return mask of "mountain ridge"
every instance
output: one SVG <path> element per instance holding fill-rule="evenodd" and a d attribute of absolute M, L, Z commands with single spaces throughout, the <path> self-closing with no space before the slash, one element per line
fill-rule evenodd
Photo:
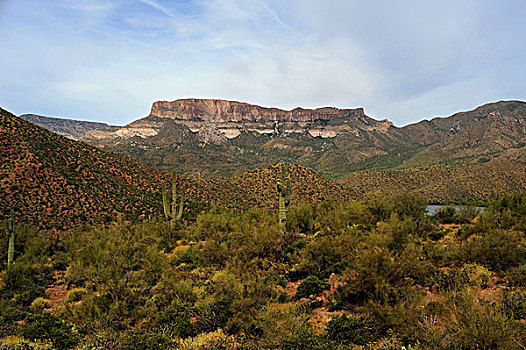
<path fill-rule="evenodd" d="M 88 131 L 100 129 L 109 129 L 118 128 L 118 126 L 100 122 L 83 121 L 74 119 L 51 117 L 33 114 L 23 114 L 18 117 L 34 124 L 35 124 L 60 135 L 76 140 L 83 138 Z"/>
<path fill-rule="evenodd" d="M 397 127 L 387 120 L 376 120 L 365 115 L 363 108 L 341 109 L 331 107 L 312 109 L 297 108 L 289 111 L 234 101 L 216 100 L 185 99 L 173 101 L 158 101 L 153 103 L 150 115 L 135 121 L 115 131 L 96 130 L 88 132 L 83 140 L 90 144 L 132 156 L 152 166 L 167 170 L 175 170 L 182 174 L 210 177 L 228 177 L 246 171 L 278 162 L 297 163 L 310 167 L 316 171 L 329 176 L 340 177 L 355 171 L 412 167 L 422 165 L 443 164 L 448 162 L 475 163 L 482 157 L 494 158 L 526 141 L 526 132 L 516 127 L 526 123 L 526 103 L 519 101 L 502 101 L 481 106 L 472 111 L 460 112 L 448 117 L 438 117 L 401 127 Z M 493 141 L 476 142 L 476 138 L 484 136 Z M 500 139 L 506 142 L 499 147 L 494 143 Z M 492 121 L 501 127 L 495 128 L 490 125 Z"/>

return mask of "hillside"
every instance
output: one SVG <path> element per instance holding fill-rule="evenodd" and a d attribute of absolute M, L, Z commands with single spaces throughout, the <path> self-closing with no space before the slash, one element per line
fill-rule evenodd
<path fill-rule="evenodd" d="M 405 166 L 419 166 L 427 164 L 449 163 L 453 161 L 465 163 L 472 163 L 500 157 L 508 150 L 521 149 L 524 153 L 526 142 L 526 103 L 519 101 L 502 101 L 482 106 L 472 111 L 458 113 L 446 118 L 435 118 L 430 121 L 421 123 L 425 130 L 415 130 L 416 126 L 409 126 L 405 128 L 408 135 L 412 135 L 414 141 L 418 142 L 418 134 L 424 134 L 431 144 L 406 162 Z"/>
<path fill-rule="evenodd" d="M 45 228 L 67 229 L 79 224 L 115 220 L 119 214 L 128 219 L 144 218 L 160 214 L 160 183 L 170 179 L 170 175 L 144 165 L 139 162 L 117 154 L 108 153 L 80 142 L 73 141 L 38 127 L 19 118 L 0 108 L 0 191 L 1 221 L 13 206 L 18 217 L 27 217 L 27 221 Z M 180 182 L 187 182 L 187 196 L 196 200 L 210 201 L 210 196 L 191 180 L 178 178 Z"/>
<path fill-rule="evenodd" d="M 456 167 L 446 166 L 421 167 L 399 170 L 377 171 L 357 172 L 337 181 L 346 187 L 348 192 L 352 190 L 362 195 L 377 192 L 395 193 L 404 190 L 415 190 L 425 195 L 431 202 L 442 203 L 456 201 L 460 202 L 485 200 L 499 196 L 526 191 L 526 165 L 522 162 L 507 160 L 494 160 L 487 163 Z"/>

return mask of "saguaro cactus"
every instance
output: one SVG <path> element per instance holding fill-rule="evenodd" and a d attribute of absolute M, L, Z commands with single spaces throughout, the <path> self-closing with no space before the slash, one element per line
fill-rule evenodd
<path fill-rule="evenodd" d="M 7 263 L 8 267 L 12 264 L 14 259 L 15 243 L 15 219 L 14 210 L 11 210 L 11 215 L 9 219 L 5 221 L 6 228 L 6 232 L 9 237 L 8 252 L 8 259 Z"/>
<path fill-rule="evenodd" d="M 289 207 L 290 203 L 291 187 L 291 183 L 290 176 L 286 172 L 285 165 L 282 165 L 281 174 L 281 179 L 277 179 L 277 189 L 279 197 L 279 209 L 278 216 L 280 225 L 284 233 L 285 230 L 286 222 L 287 218 L 287 214 Z"/>
<path fill-rule="evenodd" d="M 174 226 L 176 221 L 180 221 L 183 215 L 185 198 L 185 185 L 183 184 L 181 191 L 181 195 L 178 204 L 177 199 L 177 193 L 176 176 L 174 171 L 173 175 L 172 188 L 172 193 L 171 200 L 164 183 L 162 187 L 162 192 L 163 208 L 165 217 L 170 221 L 172 226 Z M 177 206 L 179 207 L 177 211 Z"/>

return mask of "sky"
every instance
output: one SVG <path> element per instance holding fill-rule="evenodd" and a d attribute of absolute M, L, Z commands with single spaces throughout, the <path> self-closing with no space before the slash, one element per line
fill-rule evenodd
<path fill-rule="evenodd" d="M 436 116 L 445 116 L 497 100 L 526 100 L 526 0 L 443 0 L 439 1 L 405 0 L 392 1 L 367 0 L 9 0 L 0 0 L 0 106 L 18 115 L 25 113 L 124 124 L 148 115 L 153 101 L 186 98 L 214 98 L 240 101 L 286 109 L 331 106 L 343 108 L 364 107 L 367 115 L 379 119 L 387 118 L 399 126 Z"/>

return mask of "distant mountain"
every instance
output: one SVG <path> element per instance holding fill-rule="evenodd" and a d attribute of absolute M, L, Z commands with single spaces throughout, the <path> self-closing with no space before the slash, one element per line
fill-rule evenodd
<path fill-rule="evenodd" d="M 105 123 L 93 122 L 59 118 L 30 114 L 24 114 L 19 116 L 20 118 L 58 134 L 76 140 L 83 138 L 89 130 L 107 129 L 112 130 L 118 128 L 117 126 L 109 125 Z"/>
<path fill-rule="evenodd" d="M 227 177 L 278 162 L 299 163 L 327 176 L 340 177 L 355 171 L 408 168 L 422 165 L 445 164 L 470 165 L 496 158 L 521 159 L 523 151 L 512 151 L 524 147 L 526 139 L 526 103 L 518 101 L 503 101 L 482 106 L 473 111 L 458 113 L 450 117 L 427 120 L 400 128 L 385 120 L 378 121 L 365 115 L 363 109 L 340 109 L 328 107 L 311 110 L 299 108 L 289 111 L 262 107 L 234 101 L 187 99 L 170 102 L 162 101 L 153 103 L 150 115 L 115 130 L 90 130 L 83 140 L 90 144 L 134 157 L 156 168 L 169 170 L 173 169 L 182 174 L 210 177 Z"/>
<path fill-rule="evenodd" d="M 526 144 L 526 103 L 519 101 L 503 101 L 484 105 L 472 111 L 458 113 L 446 118 L 435 118 L 428 122 L 421 122 L 404 128 L 405 133 L 411 137 L 414 142 L 424 142 L 429 146 L 417 153 L 407 162 L 405 166 L 416 166 L 428 164 L 449 163 L 453 161 L 464 163 L 484 162 L 495 158 L 504 157 L 507 152 L 514 150 L 524 153 Z M 426 135 L 423 140 L 420 135 Z"/>
<path fill-rule="evenodd" d="M 404 152 L 414 148 L 413 144 L 391 131 L 392 123 L 386 120 L 378 121 L 365 115 L 363 109 L 340 109 L 328 107 L 311 110 L 299 108 L 289 111 L 273 108 L 267 108 L 233 101 L 187 99 L 170 102 L 154 102 L 149 116 L 112 131 L 100 130 L 89 131 L 83 140 L 90 144 L 132 156 L 152 166 L 162 169 L 173 169 L 183 174 L 212 177 L 226 177 L 277 162 L 300 163 L 328 175 L 340 174 L 360 169 L 359 163 L 372 157 Z"/>

